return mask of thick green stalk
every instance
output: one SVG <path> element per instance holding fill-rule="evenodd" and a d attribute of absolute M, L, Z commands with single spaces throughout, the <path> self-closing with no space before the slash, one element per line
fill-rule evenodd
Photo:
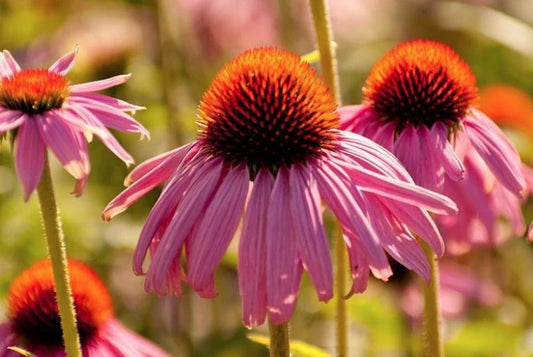
<path fill-rule="evenodd" d="M 309 0 L 315 31 L 320 58 L 321 68 L 321 72 L 325 83 L 334 97 L 338 105 L 341 105 L 341 101 L 339 81 L 335 49 L 333 45 L 333 38 L 327 4 L 326 0 Z M 345 288 L 346 266 L 347 266 L 344 248 L 344 243 L 341 229 L 339 225 L 335 240 L 335 262 L 336 266 L 335 273 L 336 289 L 335 287 L 336 311 L 336 345 L 337 357 L 346 357 L 348 353 L 348 349 L 347 338 L 348 334 L 347 325 L 347 316 L 346 301 L 344 297 L 346 289 Z"/>
<path fill-rule="evenodd" d="M 44 226 L 48 252 L 50 258 L 53 271 L 54 282 L 61 324 L 67 357 L 81 357 L 82 355 L 76 322 L 76 318 L 70 285 L 70 280 L 68 272 L 66 250 L 63 234 L 57 208 L 49 164 L 47 156 L 46 157 L 42 177 L 37 189 L 41 212 L 42 219 Z"/>
<path fill-rule="evenodd" d="M 329 87 L 330 91 L 333 95 L 338 105 L 341 105 L 341 101 L 339 81 L 335 48 L 333 45 L 333 38 L 328 10 L 327 1 L 325 0 L 309 0 L 316 35 L 318 48 L 320 55 L 321 71 L 324 81 Z"/>
<path fill-rule="evenodd" d="M 439 281 L 438 262 L 434 252 L 430 246 L 419 238 L 419 241 L 429 262 L 431 270 L 431 279 L 428 285 L 424 283 L 424 332 L 423 355 L 425 357 L 444 357 L 444 351 L 441 333 L 441 321 L 439 305 Z"/>
<path fill-rule="evenodd" d="M 290 355 L 289 335 L 288 328 L 288 323 L 280 324 L 281 325 L 272 324 L 269 320 L 270 349 L 270 357 L 289 357 Z"/>
<path fill-rule="evenodd" d="M 344 298 L 346 291 L 346 254 L 341 226 L 338 226 L 335 242 L 335 269 L 336 267 L 335 276 L 336 316 L 336 357 L 346 357 L 348 352 L 348 344 L 347 339 L 348 335 L 347 322 L 347 316 L 346 299 Z"/>

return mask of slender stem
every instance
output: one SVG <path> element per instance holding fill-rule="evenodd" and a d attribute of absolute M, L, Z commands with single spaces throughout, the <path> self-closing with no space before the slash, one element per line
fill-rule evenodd
<path fill-rule="evenodd" d="M 341 101 L 338 71 L 337 70 L 337 63 L 335 51 L 335 47 L 333 45 L 333 38 L 328 10 L 327 1 L 325 0 L 309 0 L 317 39 L 318 49 L 320 53 L 320 58 L 322 75 L 326 84 L 329 86 L 330 91 L 333 95 L 338 105 L 341 105 Z"/>
<path fill-rule="evenodd" d="M 419 241 L 429 262 L 431 270 L 431 279 L 429 284 L 424 284 L 424 333 L 423 356 L 428 357 L 444 357 L 444 351 L 441 333 L 441 321 L 439 303 L 439 282 L 438 263 L 435 254 L 430 246 L 419 238 Z"/>
<path fill-rule="evenodd" d="M 346 357 L 348 352 L 348 344 L 347 339 L 348 335 L 347 324 L 347 315 L 346 300 L 344 296 L 346 291 L 346 255 L 343 236 L 341 227 L 339 226 L 336 236 L 335 243 L 335 255 L 336 269 L 335 273 L 336 317 L 336 357 Z"/>
<path fill-rule="evenodd" d="M 270 357 L 289 357 L 290 355 L 289 335 L 288 328 L 288 323 L 280 324 L 279 325 L 273 324 L 269 321 L 270 347 Z"/>
<path fill-rule="evenodd" d="M 327 4 L 327 0 L 309 0 L 314 25 L 316 34 L 318 48 L 320 55 L 321 70 L 324 81 L 328 86 L 338 105 L 341 105 L 341 99 L 336 56 Z M 335 272 L 336 290 L 336 345 L 337 357 L 346 357 L 348 354 L 348 338 L 346 301 L 344 297 L 346 289 L 345 282 L 347 263 L 344 248 L 344 242 L 342 234 L 342 230 L 339 225 L 335 240 L 335 254 L 336 258 L 335 262 L 336 266 Z"/>
<path fill-rule="evenodd" d="M 51 261 L 52 266 L 57 300 L 66 353 L 68 357 L 82 357 L 81 351 L 80 342 L 76 325 L 76 317 L 73 302 L 67 263 L 66 249 L 62 230 L 57 208 L 49 164 L 47 155 L 46 157 L 41 180 L 37 188 L 41 211 L 42 220 L 44 225 L 48 251 Z"/>

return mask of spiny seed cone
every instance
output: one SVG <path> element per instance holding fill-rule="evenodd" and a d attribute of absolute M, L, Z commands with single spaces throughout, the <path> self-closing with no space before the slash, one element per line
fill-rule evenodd
<path fill-rule="evenodd" d="M 53 276 L 50 260 L 47 259 L 36 263 L 21 273 L 11 286 L 7 298 L 7 312 L 16 336 L 31 343 L 45 346 L 63 346 L 63 340 L 54 287 Z M 110 295 L 102 282 L 89 267 L 70 258 L 68 262 L 74 303 L 78 322 L 78 329 L 81 341 L 83 344 L 94 335 L 103 323 L 113 317 L 113 310 Z"/>
<path fill-rule="evenodd" d="M 0 80 L 0 104 L 5 107 L 12 110 L 19 110 L 28 114 L 39 114 L 52 109 L 61 107 L 65 99 L 69 93 L 68 87 L 69 83 L 68 79 L 60 74 L 43 69 L 26 69 L 15 73 L 9 77 L 5 77 Z"/>
<path fill-rule="evenodd" d="M 247 51 L 234 59 L 221 69 L 205 94 L 199 107 L 197 122 L 200 128 L 200 138 L 211 153 L 233 164 L 246 163 L 252 171 L 265 167 L 274 172 L 282 165 L 288 166 L 297 162 L 304 162 L 311 157 L 321 155 L 322 150 L 332 147 L 335 137 L 334 130 L 338 125 L 338 117 L 334 100 L 327 87 L 308 63 L 302 62 L 300 57 L 288 51 L 272 48 L 260 48 Z"/>
<path fill-rule="evenodd" d="M 477 93 L 475 78 L 468 65 L 448 46 L 434 41 L 426 40 L 417 40 L 401 44 L 387 53 L 374 65 L 363 89 L 365 101 L 376 110 L 387 121 L 396 121 L 400 130 L 407 124 L 416 126 L 425 125 L 430 129 L 435 122 L 442 122 L 450 127 L 459 122 L 476 99 Z"/>

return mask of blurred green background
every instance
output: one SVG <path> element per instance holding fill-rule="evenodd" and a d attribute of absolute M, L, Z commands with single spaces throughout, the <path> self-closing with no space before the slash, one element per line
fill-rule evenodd
<path fill-rule="evenodd" d="M 123 1 L 99 0 L 59 1 L 0 0 L 0 49 L 8 49 L 23 67 L 47 67 L 63 54 L 79 46 L 78 58 L 69 78 L 73 84 L 133 72 L 132 80 L 106 93 L 148 108 L 135 116 L 152 134 L 152 141 L 140 141 L 135 136 L 116 133 L 117 137 L 138 162 L 195 139 L 195 108 L 219 67 L 246 48 L 268 45 L 281 46 L 300 54 L 310 53 L 315 47 L 307 3 L 303 0 L 138 0 Z M 186 288 L 184 298 L 158 298 L 143 291 L 144 278 L 134 276 L 131 270 L 132 255 L 144 218 L 160 193 L 156 190 L 108 224 L 99 219 L 102 209 L 120 191 L 128 169 L 96 139 L 90 145 L 92 171 L 86 192 L 79 199 L 69 194 L 75 182 L 52 158 L 54 180 L 65 231 L 69 255 L 91 265 L 100 275 L 112 292 L 117 317 L 127 326 L 157 343 L 175 356 L 267 356 L 266 348 L 247 339 L 250 332 L 242 327 L 236 270 L 236 241 L 231 247 L 217 274 L 218 299 L 202 300 Z M 533 93 L 533 0 L 432 1 L 428 0 L 331 0 L 330 4 L 337 47 L 343 103 L 359 104 L 365 78 L 374 62 L 397 43 L 414 38 L 429 38 L 448 43 L 471 65 L 481 88 L 498 83 L 511 84 L 531 97 Z M 459 258 L 453 263 L 468 267 L 469 274 L 498 292 L 496 299 L 489 304 L 474 298 L 449 297 L 463 303 L 459 312 L 446 320 L 445 337 L 448 356 L 527 356 L 533 353 L 533 250 L 523 237 L 514 237 L 498 248 L 483 250 Z M 389 284 L 371 280 L 368 291 L 349 299 L 352 356 L 416 356 L 420 346 L 418 320 L 405 316 L 402 307 L 412 283 L 419 284 L 417 278 L 399 268 Z M 46 256 L 36 197 L 24 204 L 8 143 L 3 142 L 0 147 L 0 319 L 5 320 L 4 297 L 13 278 L 32 263 Z M 319 304 L 308 280 L 304 278 L 291 329 L 293 337 L 333 353 L 333 303 Z M 531 134 L 510 128 L 509 132 L 517 143 L 525 159 L 532 158 Z M 532 218 L 532 205 L 525 202 L 526 219 Z M 504 101 L 498 104 L 504 109 L 515 104 Z M 265 326 L 252 333 L 266 334 Z M 526 115 L 533 121 L 533 110 Z"/>

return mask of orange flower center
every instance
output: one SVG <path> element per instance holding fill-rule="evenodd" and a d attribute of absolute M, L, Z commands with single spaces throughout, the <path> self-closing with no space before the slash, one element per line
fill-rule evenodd
<path fill-rule="evenodd" d="M 7 298 L 7 313 L 13 327 L 13 331 L 22 343 L 26 342 L 51 347 L 63 345 L 62 334 L 55 295 L 52 271 L 50 260 L 47 259 L 36 263 L 24 271 L 11 285 Z M 88 266 L 70 259 L 68 263 L 71 280 L 71 284 L 78 323 L 78 329 L 82 345 L 95 335 L 102 323 L 113 317 L 113 310 L 110 296 L 102 282 Z"/>
<path fill-rule="evenodd" d="M 417 40 L 401 44 L 386 54 L 374 65 L 363 89 L 363 93 L 367 103 L 377 110 L 384 120 L 397 122 L 400 132 L 407 123 L 416 126 L 425 125 L 430 129 L 435 122 L 443 122 L 452 128 L 464 116 L 477 97 L 477 90 L 475 86 L 475 78 L 468 65 L 448 46 L 440 43 L 428 40 Z"/>
<path fill-rule="evenodd" d="M 67 78 L 57 73 L 49 71 L 45 69 L 26 69 L 15 73 L 15 74 L 9 77 L 2 78 L 0 82 L 0 104 L 5 107 L 14 110 L 19 110 L 28 114 L 38 114 L 56 108 L 60 108 L 69 93 L 68 86 L 69 82 Z"/>
<path fill-rule="evenodd" d="M 275 173 L 281 165 L 289 166 L 296 162 L 304 162 L 313 156 L 320 155 L 323 149 L 331 148 L 336 137 L 332 129 L 337 128 L 338 122 L 334 100 L 327 87 L 308 63 L 302 62 L 300 57 L 290 52 L 273 48 L 260 48 L 245 52 L 222 68 L 205 94 L 199 107 L 197 123 L 200 127 L 200 136 L 213 155 L 222 157 L 227 161 L 234 164 L 243 162 L 248 164 L 252 178 L 259 168 L 266 167 Z"/>

